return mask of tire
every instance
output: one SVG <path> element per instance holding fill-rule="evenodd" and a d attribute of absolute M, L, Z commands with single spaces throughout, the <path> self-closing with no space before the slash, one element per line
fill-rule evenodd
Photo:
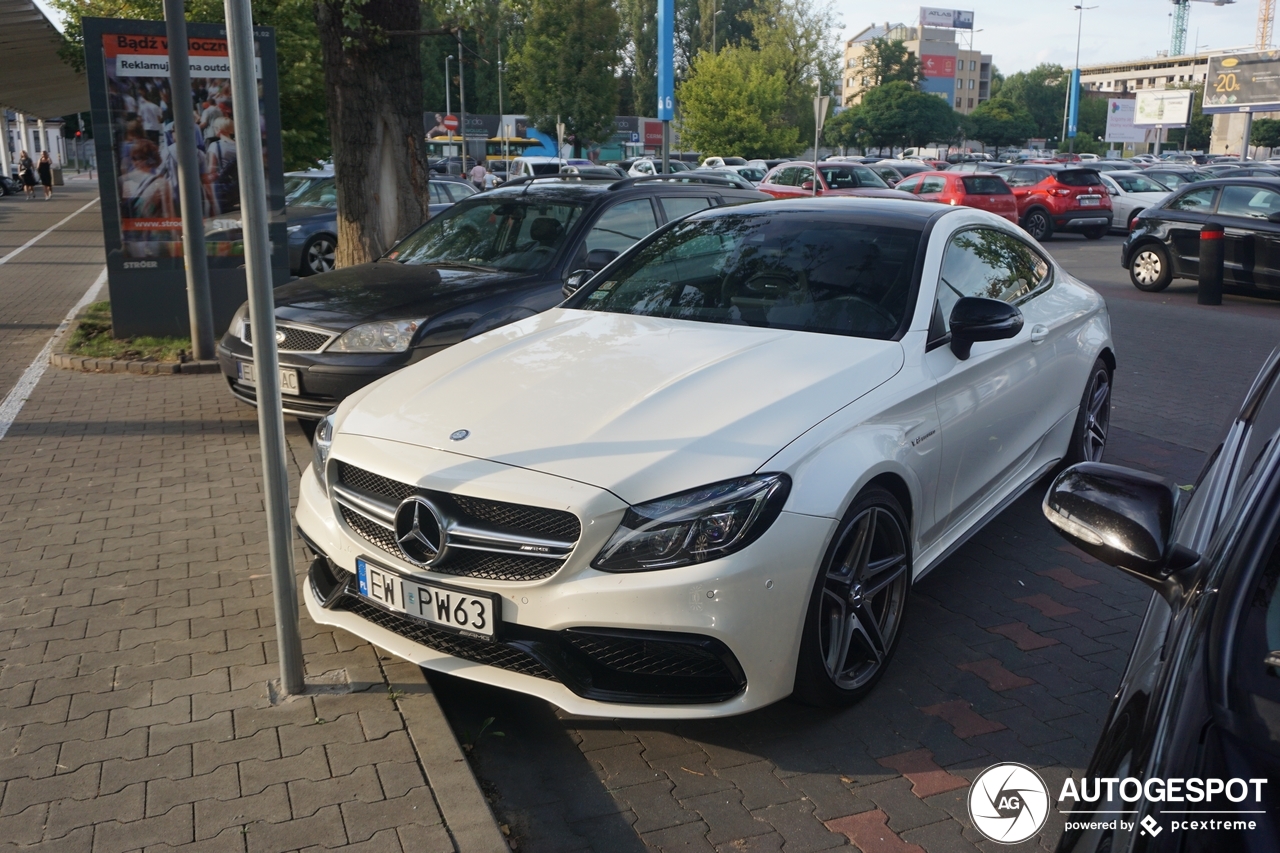
<path fill-rule="evenodd" d="M 911 588 L 912 561 L 909 524 L 898 500 L 884 488 L 871 486 L 858 495 L 845 516 L 819 572 L 806 614 L 793 696 L 803 703 L 826 707 L 846 707 L 868 695 L 883 674 L 897 648 Z"/>
<path fill-rule="evenodd" d="M 1033 238 L 1040 242 L 1045 242 L 1052 238 L 1054 231 L 1051 217 L 1045 209 L 1036 207 L 1029 211 L 1024 218 L 1023 227 Z"/>
<path fill-rule="evenodd" d="M 317 234 L 310 238 L 303 248 L 300 266 L 298 271 L 300 275 L 305 276 L 331 271 L 334 267 L 334 258 L 336 251 L 336 238 L 327 234 Z"/>
<path fill-rule="evenodd" d="M 1172 280 L 1172 269 L 1168 251 L 1159 243 L 1144 243 L 1136 249 L 1128 264 L 1131 281 L 1139 290 L 1146 292 L 1159 292 L 1166 288 Z"/>
<path fill-rule="evenodd" d="M 1097 358 L 1091 368 L 1080 405 L 1065 461 L 1067 465 L 1083 462 L 1100 462 L 1104 453 L 1109 429 L 1112 383 L 1112 370 L 1102 358 Z"/>
<path fill-rule="evenodd" d="M 1082 233 L 1085 238 L 1092 241 L 1102 239 L 1108 233 L 1109 229 L 1107 226 L 1098 226 L 1085 229 Z"/>

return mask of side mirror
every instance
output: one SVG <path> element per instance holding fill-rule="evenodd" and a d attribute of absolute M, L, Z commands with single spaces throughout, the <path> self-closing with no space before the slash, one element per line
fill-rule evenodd
<path fill-rule="evenodd" d="M 951 337 L 951 348 L 957 359 L 966 360 L 970 357 L 972 343 L 1006 339 L 1016 336 L 1024 325 L 1023 317 L 1018 307 L 999 300 L 980 297 L 962 297 L 954 305 L 949 322 Z"/>
<path fill-rule="evenodd" d="M 587 256 L 585 263 L 585 267 L 593 273 L 603 269 L 619 256 L 620 252 L 609 249 L 596 249 L 590 251 Z"/>
<path fill-rule="evenodd" d="M 596 271 L 589 269 L 582 269 L 570 273 L 565 282 L 562 288 L 562 293 L 565 298 L 572 296 L 578 289 L 595 275 Z"/>
<path fill-rule="evenodd" d="M 1115 196 L 1119 196 L 1119 191 L 1114 188 L 1109 187 L 1108 190 L 1109 195 Z"/>
<path fill-rule="evenodd" d="M 1274 223 L 1280 223 L 1280 211 L 1276 211 L 1269 214 L 1267 218 L 1269 222 Z"/>
<path fill-rule="evenodd" d="M 1179 491 L 1173 482 L 1158 476 L 1104 463 L 1080 463 L 1069 468 L 1056 478 L 1043 501 L 1042 509 L 1047 519 L 1063 537 L 1086 553 L 1139 579 L 1171 601 L 1181 595 L 1184 585 L 1176 573 L 1196 563 L 1200 556 L 1171 541 Z"/>
<path fill-rule="evenodd" d="M 812 191 L 814 185 L 812 180 L 808 181 L 804 181 L 800 186 L 801 190 Z"/>

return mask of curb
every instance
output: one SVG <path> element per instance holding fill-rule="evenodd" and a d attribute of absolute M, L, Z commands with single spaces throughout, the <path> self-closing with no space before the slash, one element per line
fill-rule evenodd
<path fill-rule="evenodd" d="M 217 360 L 195 360 L 184 362 L 162 362 L 150 360 L 127 360 L 78 356 L 63 352 L 51 352 L 49 358 L 50 365 L 62 369 L 84 372 L 145 375 L 197 374 L 213 374 L 221 371 Z M 76 320 L 69 324 L 60 340 L 69 340 L 80 321 Z"/>

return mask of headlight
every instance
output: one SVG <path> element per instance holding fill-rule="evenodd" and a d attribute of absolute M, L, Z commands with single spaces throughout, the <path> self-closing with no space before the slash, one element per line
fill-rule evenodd
<path fill-rule="evenodd" d="M 313 467 L 315 474 L 323 489 L 327 492 L 327 464 L 334 435 L 334 426 L 335 408 L 323 417 L 317 425 L 313 438 Z"/>
<path fill-rule="evenodd" d="M 293 225 L 288 225 L 286 229 L 287 233 L 294 233 L 302 229 L 302 225 L 298 224 Z"/>
<path fill-rule="evenodd" d="M 425 321 L 421 319 L 371 323 L 357 326 L 345 332 L 329 347 L 329 351 L 356 353 L 385 353 L 404 352 L 409 348 L 414 334 Z"/>
<path fill-rule="evenodd" d="M 244 302 L 234 315 L 228 328 L 228 334 L 239 338 L 247 344 L 244 334 L 245 326 L 248 320 L 248 303 Z"/>
<path fill-rule="evenodd" d="M 768 474 L 726 481 L 630 507 L 619 526 L 593 563 L 594 568 L 610 572 L 628 572 L 672 568 L 719 558 L 743 549 L 766 531 L 780 513 L 790 489 L 790 479 L 784 474 Z"/>

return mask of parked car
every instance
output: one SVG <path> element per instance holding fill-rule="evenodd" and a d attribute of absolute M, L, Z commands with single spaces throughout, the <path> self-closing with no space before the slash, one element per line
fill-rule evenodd
<path fill-rule="evenodd" d="M 428 183 L 429 195 L 429 216 L 437 216 L 454 203 L 461 201 L 477 193 L 477 189 L 470 181 L 462 179 L 447 180 L 440 176 L 432 176 Z"/>
<path fill-rule="evenodd" d="M 1117 172 L 1101 175 L 1101 180 L 1111 197 L 1113 215 L 1112 228 L 1126 232 L 1131 229 L 1134 219 L 1142 210 L 1161 203 L 1170 194 L 1170 189 L 1140 172 Z"/>
<path fill-rule="evenodd" d="M 556 157 L 534 156 L 520 156 L 512 159 L 508 169 L 507 180 L 525 177 L 534 177 L 558 174 L 562 166 L 567 164 L 564 159 Z"/>
<path fill-rule="evenodd" d="M 22 191 L 20 182 L 14 178 L 0 174 L 0 196 L 20 194 Z"/>
<path fill-rule="evenodd" d="M 518 179 L 455 204 L 413 232 L 378 261 L 337 270 L 274 289 L 285 414 L 316 420 L 350 394 L 379 378 L 472 336 L 549 308 L 563 299 L 563 288 L 573 273 L 601 268 L 623 250 L 664 223 L 700 208 L 768 199 L 758 192 L 736 189 L 722 181 L 618 180 L 600 181 L 552 178 Z M 218 345 L 218 360 L 233 395 L 254 405 L 256 389 L 249 327 L 243 307 Z"/>
<path fill-rule="evenodd" d="M 946 171 L 959 174 L 967 174 L 990 173 L 996 170 L 1001 164 L 991 160 L 983 161 L 970 161 L 962 162 L 951 165 Z"/>
<path fill-rule="evenodd" d="M 337 245 L 337 192 L 335 180 L 331 177 L 310 182 L 310 186 L 297 194 L 287 203 L 286 212 L 290 269 L 298 276 L 307 276 L 327 272 L 333 269 Z"/>
<path fill-rule="evenodd" d="M 984 211 L 885 198 L 825 198 L 701 211 L 648 237 L 605 268 L 563 305 L 466 342 L 373 385 L 323 419 L 300 489 L 295 521 L 314 558 L 304 588 L 305 605 L 316 623 L 343 628 L 423 667 L 541 697 L 576 715 L 635 718 L 715 717 L 744 713 L 792 695 L 813 705 L 846 706 L 868 695 L 884 672 L 902 636 L 911 585 L 1062 460 L 1097 459 L 1105 445 L 1084 413 L 1108 411 L 1114 362 L 1108 315 L 1101 296 L 1069 275 L 1013 224 Z"/>
<path fill-rule="evenodd" d="M 1178 166 L 1154 166 L 1142 171 L 1144 175 L 1166 186 L 1171 190 L 1179 189 L 1184 184 L 1210 179 L 1214 176 L 1210 173 L 1201 171 L 1197 169 Z"/>
<path fill-rule="evenodd" d="M 564 175 L 576 175 L 583 178 L 617 180 L 628 178 L 628 173 L 616 166 L 594 166 L 574 165 L 570 164 L 561 167 L 559 174 Z"/>
<path fill-rule="evenodd" d="M 824 161 L 818 164 L 818 186 L 814 187 L 814 171 L 812 162 L 799 161 L 785 163 L 771 170 L 766 175 L 759 186 L 760 191 L 780 199 L 810 196 L 833 195 L 897 198 L 913 198 L 908 194 L 892 189 L 869 167 L 860 164 Z"/>
<path fill-rule="evenodd" d="M 1165 289 L 1174 278 L 1198 279 L 1200 230 L 1210 219 L 1224 225 L 1224 292 L 1280 296 L 1280 177 L 1234 178 L 1213 179 L 1183 186 L 1163 203 L 1140 214 L 1121 250 L 1121 264 L 1129 270 L 1131 281 L 1139 290 L 1154 292 Z"/>
<path fill-rule="evenodd" d="M 1217 176 L 1225 176 L 1235 174 L 1243 165 L 1237 161 L 1225 161 L 1223 162 L 1216 162 L 1200 167 L 1202 171 Z"/>
<path fill-rule="evenodd" d="M 1138 171 L 1140 168 L 1139 164 L 1123 160 L 1098 160 L 1081 164 L 1100 172 L 1127 171 Z"/>
<path fill-rule="evenodd" d="M 865 164 L 890 187 L 893 188 L 904 178 L 903 174 L 891 166 L 877 162 L 873 163 Z"/>
<path fill-rule="evenodd" d="M 1017 202 L 1010 188 L 1001 177 L 995 174 L 956 174 L 949 170 L 945 172 L 926 172 L 910 176 L 897 185 L 898 190 L 915 194 L 921 200 L 953 205 L 961 205 L 985 210 L 1008 220 L 1016 225 L 1019 221 Z"/>
<path fill-rule="evenodd" d="M 1044 513 L 1071 544 L 1152 588 L 1152 595 L 1090 761 L 1080 780 L 1095 780 L 1099 794 L 1090 801 L 1058 802 L 1068 826 L 1057 847 L 1059 853 L 1201 853 L 1280 850 L 1280 832 L 1273 817 L 1280 809 L 1280 746 L 1280 677 L 1280 429 L 1280 350 L 1269 356 L 1243 401 L 1229 421 L 1193 485 L 1114 465 L 1082 464 L 1068 469 L 1056 479 L 1043 502 Z M 1143 780 L 1162 794 L 1120 799 L 1125 784 L 1098 785 L 1103 779 Z M 1251 781 L 1210 795 L 1214 780 Z"/>
<path fill-rule="evenodd" d="M 756 190 L 758 185 L 741 174 L 740 169 L 746 169 L 750 167 L 737 167 L 727 166 L 719 169 L 698 169 L 685 173 L 689 176 L 719 178 L 741 189 Z M 685 176 L 684 174 L 672 176 L 675 180 Z"/>
<path fill-rule="evenodd" d="M 325 167 L 285 173 L 284 178 L 285 201 L 286 205 L 291 204 L 297 196 L 317 183 L 325 181 L 332 182 L 334 178 L 334 172 L 331 164 Z"/>
<path fill-rule="evenodd" d="M 662 164 L 660 158 L 640 158 L 630 162 L 627 168 L 628 174 L 633 177 L 641 177 L 657 175 L 662 173 Z M 668 164 L 667 174 L 673 174 L 682 172 L 691 171 L 689 164 L 679 160 L 668 158 Z"/>
<path fill-rule="evenodd" d="M 723 157 L 713 156 L 707 158 L 700 164 L 699 168 L 712 169 L 719 169 L 728 166 L 747 166 L 748 162 L 745 158 L 733 156 Z"/>
<path fill-rule="evenodd" d="M 1258 177 L 1262 176 L 1269 177 L 1280 177 L 1280 168 L 1274 165 L 1258 164 L 1244 165 L 1226 172 L 1219 172 L 1218 175 L 1222 177 Z"/>
<path fill-rule="evenodd" d="M 905 177 L 924 171 L 935 171 L 935 169 L 930 165 L 921 161 L 915 160 L 882 159 L 876 162 L 880 165 L 886 165 L 893 168 Z"/>
<path fill-rule="evenodd" d="M 701 166 L 694 172 L 712 171 L 720 174 L 732 173 L 753 185 L 758 185 L 763 179 L 768 170 L 759 166 L 747 164 L 728 164 L 716 167 Z M 740 158 L 727 158 L 731 159 L 742 159 Z M 711 160 L 716 158 L 708 158 Z"/>
<path fill-rule="evenodd" d="M 1100 239 L 1108 233 L 1113 219 L 1110 198 L 1101 182 L 1099 173 L 1091 168 L 1045 164 L 1041 165 L 1021 165 L 1002 168 L 997 172 L 1012 189 L 1017 200 L 1022 224 L 1031 236 L 1041 241 L 1049 240 L 1056 231 L 1068 230 L 1081 232 L 1087 239 Z"/>

